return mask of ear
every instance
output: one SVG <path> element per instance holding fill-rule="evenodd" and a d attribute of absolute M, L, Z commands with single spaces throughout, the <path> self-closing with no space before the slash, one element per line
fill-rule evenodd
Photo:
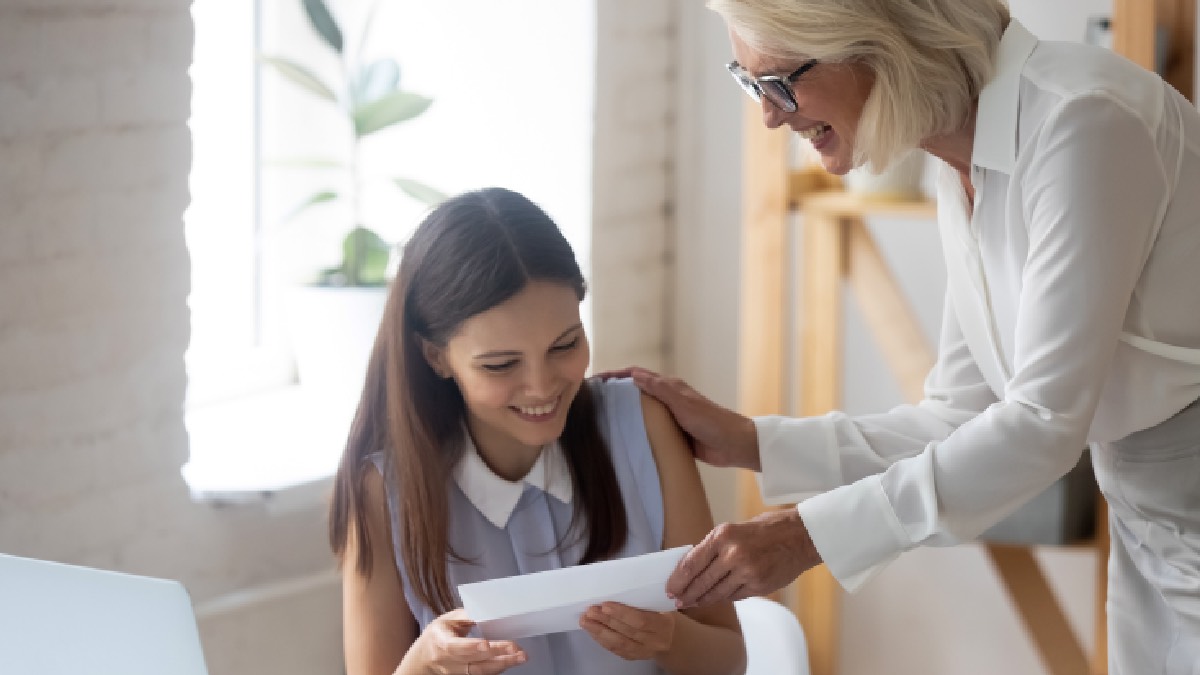
<path fill-rule="evenodd" d="M 445 379 L 449 379 L 452 375 L 451 371 L 446 363 L 444 349 L 429 341 L 422 338 L 421 343 L 423 355 L 429 365 L 438 376 Z"/>

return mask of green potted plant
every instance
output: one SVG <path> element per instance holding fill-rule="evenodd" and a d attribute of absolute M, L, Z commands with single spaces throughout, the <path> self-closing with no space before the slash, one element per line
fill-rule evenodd
<path fill-rule="evenodd" d="M 355 387 L 381 315 L 391 253 L 394 247 L 362 220 L 362 192 L 366 181 L 360 161 L 364 144 L 380 133 L 422 115 L 433 101 L 400 87 L 400 69 L 394 58 L 364 59 L 362 47 L 369 35 L 377 4 L 368 9 L 355 49 L 346 48 L 343 30 L 324 0 L 300 0 L 308 22 L 338 64 L 337 76 L 329 81 L 320 77 L 314 69 L 295 60 L 277 55 L 261 55 L 262 62 L 313 99 L 314 103 L 331 107 L 344 124 L 347 141 L 344 157 L 283 161 L 288 167 L 325 172 L 339 187 L 324 187 L 303 198 L 284 220 L 289 221 L 315 207 L 341 201 L 349 214 L 335 264 L 317 271 L 306 288 L 292 295 L 288 303 L 289 331 L 302 384 L 328 387 L 335 383 Z M 423 204 L 433 205 L 445 198 L 442 192 L 409 177 L 388 177 L 383 181 Z"/>
<path fill-rule="evenodd" d="M 289 214 L 290 219 L 317 205 L 343 200 L 349 203 L 352 215 L 350 226 L 342 243 L 341 263 L 320 271 L 315 283 L 328 286 L 381 286 L 386 284 L 386 270 L 391 248 L 378 233 L 362 223 L 361 194 L 364 180 L 360 164 L 362 146 L 372 135 L 420 116 L 432 103 L 431 99 L 400 89 L 400 67 L 392 57 L 365 62 L 361 58 L 361 47 L 371 28 L 374 6 L 367 16 L 357 50 L 347 50 L 341 28 L 323 0 L 300 0 L 309 22 L 323 43 L 337 57 L 340 67 L 338 81 L 327 83 L 310 68 L 293 60 L 278 55 L 264 55 L 261 59 L 278 73 L 322 104 L 332 106 L 346 124 L 349 140 L 346 158 L 308 160 L 307 165 L 321 170 L 342 169 L 350 175 L 344 190 L 329 188 L 312 193 Z M 411 178 L 396 177 L 389 181 L 407 195 L 429 206 L 446 198 L 440 191 Z"/>

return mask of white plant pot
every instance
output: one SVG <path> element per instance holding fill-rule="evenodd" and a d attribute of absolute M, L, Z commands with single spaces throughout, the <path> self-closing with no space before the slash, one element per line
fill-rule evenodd
<path fill-rule="evenodd" d="M 922 184 L 925 160 L 925 153 L 920 150 L 910 150 L 893 161 L 891 165 L 881 173 L 872 173 L 865 167 L 859 167 L 847 173 L 843 179 L 846 190 L 871 200 L 917 200 L 923 197 Z"/>
<path fill-rule="evenodd" d="M 299 380 L 305 391 L 323 397 L 357 400 L 362 388 L 367 364 L 383 313 L 387 294 L 387 288 L 296 287 L 289 293 L 287 303 L 288 330 L 296 362 Z"/>

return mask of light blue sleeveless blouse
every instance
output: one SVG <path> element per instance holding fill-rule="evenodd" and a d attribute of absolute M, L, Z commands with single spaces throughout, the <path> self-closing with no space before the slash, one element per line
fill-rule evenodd
<path fill-rule="evenodd" d="M 450 582 L 457 606 L 462 606 L 456 588 L 462 584 L 577 565 L 587 543 L 573 533 L 567 538 L 573 507 L 527 483 L 504 529 L 495 526 L 473 505 L 453 479 L 448 484 L 450 542 L 454 550 L 471 562 L 447 561 Z M 607 441 L 624 502 L 629 534 L 618 558 L 662 550 L 663 508 L 658 472 L 644 427 L 639 391 L 630 379 L 584 382 L 591 388 L 597 408 L 598 424 Z M 583 629 L 517 640 L 529 658 L 525 665 L 505 671 L 514 675 L 615 675 L 656 674 L 662 672 L 653 661 L 627 661 L 600 647 Z M 436 613 L 417 599 L 402 561 L 396 480 L 385 480 L 396 559 L 408 604 L 422 631 L 436 618 Z M 371 457 L 383 475 L 388 476 L 385 455 L 381 453 Z"/>

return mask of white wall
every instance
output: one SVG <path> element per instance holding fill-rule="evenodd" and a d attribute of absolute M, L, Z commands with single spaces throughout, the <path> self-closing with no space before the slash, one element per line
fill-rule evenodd
<path fill-rule="evenodd" d="M 635 364 L 664 369 L 671 362 L 671 318 L 675 196 L 672 188 L 676 167 L 675 128 L 677 112 L 675 97 L 678 9 L 675 1 L 605 0 L 595 3 L 597 32 L 591 268 L 592 272 L 593 366 L 600 370 Z"/>
<path fill-rule="evenodd" d="M 674 370 L 719 402 L 736 404 L 736 388 L 741 142 L 741 94 L 721 67 L 730 57 L 723 24 L 699 3 L 683 2 L 681 16 L 676 248 Z M 1002 675 L 1045 672 L 984 553 L 978 546 L 916 551 L 902 557 L 859 593 L 843 598 L 841 661 L 845 675 L 888 673 L 892 675 Z M 914 306 L 928 335 L 936 336 L 945 281 L 938 240 L 932 223 L 880 219 L 870 225 Z M 901 401 L 901 394 L 865 328 L 863 319 L 851 299 L 846 316 L 845 409 L 852 413 L 884 410 Z M 1091 647 L 1095 559 L 1085 551 L 1045 549 L 1037 553 L 1085 647 Z M 1104 12 L 1109 0 L 1011 0 L 1012 13 L 1035 33 L 1046 39 L 1082 40 L 1087 15 Z M 705 471 L 706 482 L 719 519 L 736 518 L 733 480 L 717 471 Z"/>
<path fill-rule="evenodd" d="M 197 602 L 276 579 L 330 569 L 331 561 L 323 540 L 323 508 L 317 506 L 276 515 L 261 508 L 220 510 L 192 503 L 178 471 L 189 451 L 181 414 L 185 384 L 183 353 L 188 340 L 188 255 L 184 247 L 182 214 L 186 205 L 190 147 L 187 126 L 192 29 L 188 0 L 6 0 L 0 9 L 0 552 L 183 580 Z M 253 631 L 233 639 L 222 622 L 239 618 L 231 615 L 203 625 L 213 675 L 285 672 L 279 653 L 262 650 Z M 318 631 L 278 613 L 270 628 L 292 636 L 289 658 L 309 663 L 314 672 L 336 673 L 337 600 L 325 598 L 324 624 Z M 243 668 L 224 667 L 241 648 Z"/>
<path fill-rule="evenodd" d="M 672 344 L 674 370 L 699 390 L 723 405 L 736 407 L 738 355 L 737 351 L 740 270 L 741 165 L 743 93 L 733 83 L 723 66 L 731 58 L 723 22 L 699 2 L 680 2 L 680 18 L 677 151 L 675 249 Z M 702 466 L 702 472 L 717 521 L 735 519 L 735 486 L 725 473 Z"/>

